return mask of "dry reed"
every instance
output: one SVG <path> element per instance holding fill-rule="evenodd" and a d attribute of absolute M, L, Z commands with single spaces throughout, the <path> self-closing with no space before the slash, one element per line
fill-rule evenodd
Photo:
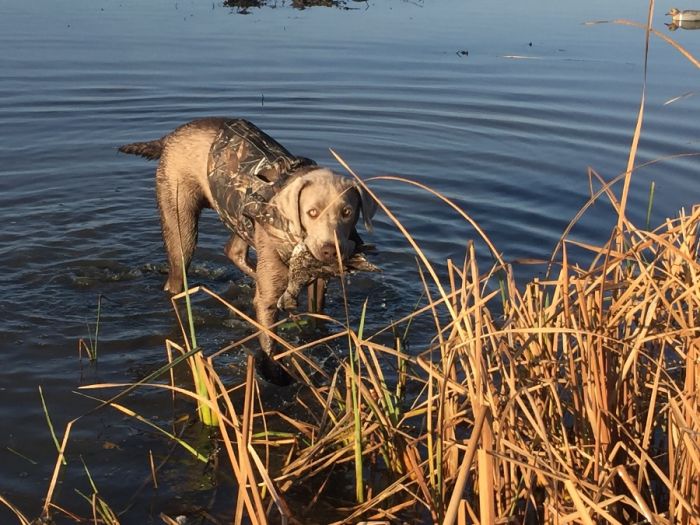
<path fill-rule="evenodd" d="M 294 348 L 286 344 L 285 360 L 299 380 L 297 401 L 307 415 L 302 418 L 276 412 L 260 394 L 250 358 L 242 408 L 237 408 L 217 372 L 214 359 L 204 359 L 211 408 L 216 411 L 224 450 L 240 488 L 235 522 L 306 521 L 331 500 L 336 509 L 325 516 L 346 523 L 374 520 L 445 523 L 633 523 L 692 523 L 700 519 L 700 415 L 697 396 L 699 374 L 697 317 L 700 312 L 698 246 L 699 206 L 651 231 L 638 229 L 625 219 L 623 232 L 615 228 L 608 242 L 596 248 L 564 239 L 553 276 L 517 287 L 509 266 L 499 265 L 482 275 L 471 243 L 462 268 L 448 264 L 446 283 L 425 282 L 426 305 L 409 316 L 430 315 L 436 324 L 432 346 L 417 355 L 405 355 L 398 337 L 396 347 L 388 347 L 346 325 L 330 337 L 349 340 L 354 358 L 326 373 L 309 351 L 317 342 Z M 590 250 L 592 263 L 583 267 L 568 261 L 570 245 Z M 305 510 L 288 504 L 286 493 L 315 495 Z M 362 494 L 337 498 L 337 485 L 362 487 Z M 386 362 L 406 362 L 405 373 L 386 376 Z M 505 303 L 497 285 L 490 283 L 497 271 L 505 275 Z M 606 192 L 614 208 L 621 208 L 612 192 Z M 362 484 L 355 484 L 356 472 L 363 472 Z M 360 456 L 364 469 L 354 469 Z M 203 288 L 189 293 L 212 293 Z M 427 274 L 439 274 L 430 266 Z"/>

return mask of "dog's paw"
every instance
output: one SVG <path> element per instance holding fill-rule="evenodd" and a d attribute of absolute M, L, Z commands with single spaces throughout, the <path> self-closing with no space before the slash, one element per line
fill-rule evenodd
<path fill-rule="evenodd" d="M 277 305 L 277 309 L 285 311 L 293 311 L 297 310 L 298 306 L 297 298 L 288 292 L 286 290 L 278 300 Z"/>
<path fill-rule="evenodd" d="M 256 356 L 256 369 L 259 376 L 266 381 L 278 386 L 287 386 L 293 384 L 295 381 L 293 377 L 277 362 L 262 352 Z"/>

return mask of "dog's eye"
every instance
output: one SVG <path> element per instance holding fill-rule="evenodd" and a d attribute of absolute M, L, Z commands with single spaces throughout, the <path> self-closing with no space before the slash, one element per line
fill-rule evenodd
<path fill-rule="evenodd" d="M 345 218 L 349 218 L 353 213 L 353 208 L 348 206 L 349 207 L 345 207 L 342 211 L 342 216 Z"/>
<path fill-rule="evenodd" d="M 319 213 L 317 209 L 315 208 L 311 208 L 311 209 L 307 211 L 307 213 L 311 218 L 315 218 L 317 217 Z"/>

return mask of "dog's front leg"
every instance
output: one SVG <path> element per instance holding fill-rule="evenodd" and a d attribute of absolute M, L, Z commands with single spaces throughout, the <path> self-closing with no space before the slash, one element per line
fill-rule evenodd
<path fill-rule="evenodd" d="M 327 285 L 326 279 L 320 278 L 315 280 L 307 286 L 307 299 L 308 311 L 311 313 L 323 313 L 325 306 L 325 297 Z"/>
<path fill-rule="evenodd" d="M 255 270 L 248 257 L 249 249 L 248 243 L 240 236 L 234 233 L 229 240 L 225 247 L 224 252 L 231 261 L 248 276 L 255 279 Z"/>
<path fill-rule="evenodd" d="M 269 330 L 276 321 L 278 312 L 277 301 L 287 287 L 289 272 L 288 268 L 280 258 L 270 239 L 261 227 L 257 227 L 255 235 L 255 240 L 257 255 L 257 265 L 255 274 L 256 282 L 256 288 L 254 301 L 257 321 L 261 326 Z M 292 381 L 281 365 L 272 359 L 276 352 L 276 345 L 267 331 L 261 331 L 259 338 L 261 350 L 257 358 L 257 368 L 264 378 L 276 384 L 287 384 Z"/>

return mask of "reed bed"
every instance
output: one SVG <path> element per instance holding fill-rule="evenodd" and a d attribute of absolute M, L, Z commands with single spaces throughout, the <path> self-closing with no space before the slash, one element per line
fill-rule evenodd
<path fill-rule="evenodd" d="M 586 245 L 563 237 L 546 277 L 518 286 L 511 268 L 494 252 L 496 264 L 481 273 L 474 245 L 469 243 L 463 263 L 438 270 L 427 259 L 411 235 L 380 200 L 380 204 L 417 251 L 426 300 L 412 314 L 372 334 L 366 334 L 364 309 L 357 327 L 319 315 L 312 316 L 333 326 L 323 338 L 295 347 L 277 335 L 281 360 L 298 381 L 285 411 L 263 394 L 249 356 L 244 379 L 233 385 L 217 368 L 220 353 L 241 350 L 254 334 L 205 357 L 196 344 L 190 297 L 202 294 L 216 298 L 226 310 L 261 330 L 253 319 L 212 292 L 199 286 L 172 298 L 182 328 L 182 343 L 166 342 L 172 364 L 188 359 L 196 388 L 146 381 L 140 387 L 164 388 L 196 401 L 203 424 L 215 427 L 222 452 L 219 463 L 229 467 L 239 489 L 231 502 L 234 523 L 623 523 L 693 524 L 700 520 L 700 413 L 698 409 L 700 284 L 699 243 L 700 205 L 652 230 L 637 228 L 626 218 L 608 183 L 596 195 L 606 197 L 622 217 L 602 246 Z M 430 345 L 418 352 L 405 352 L 410 333 L 397 329 L 428 315 L 435 325 Z M 322 363 L 313 349 L 330 344 L 346 350 L 337 368 Z M 590 253 L 586 266 L 568 260 L 571 247 Z M 105 403 L 127 413 L 114 397 Z"/>
<path fill-rule="evenodd" d="M 284 361 L 299 381 L 295 391 L 299 417 L 268 408 L 253 372 L 251 356 L 245 381 L 232 390 L 243 389 L 243 404 L 233 402 L 230 388 L 217 373 L 215 357 L 200 361 L 209 397 L 188 394 L 215 411 L 223 450 L 239 486 L 235 522 L 310 523 L 322 508 L 326 519 L 344 523 L 370 521 L 428 523 L 697 523 L 700 517 L 700 413 L 698 406 L 700 298 L 698 252 L 699 206 L 651 231 L 638 229 L 624 219 L 625 230 L 615 230 L 603 246 L 587 246 L 564 239 L 550 276 L 518 288 L 509 266 L 498 264 L 481 274 L 472 244 L 461 266 L 448 263 L 445 282 L 429 280 L 439 275 L 429 263 L 424 267 L 426 303 L 400 324 L 422 315 L 433 316 L 435 330 L 431 345 L 418 354 L 407 355 L 400 335 L 391 347 L 342 322 L 329 337 L 295 348 L 285 344 Z M 343 341 L 349 352 L 339 368 L 328 370 L 314 359 L 311 349 L 332 339 Z M 583 268 L 567 259 L 571 245 L 591 251 L 591 263 Z M 188 294 L 212 292 L 199 288 Z M 620 205 L 609 193 L 613 207 Z"/>

